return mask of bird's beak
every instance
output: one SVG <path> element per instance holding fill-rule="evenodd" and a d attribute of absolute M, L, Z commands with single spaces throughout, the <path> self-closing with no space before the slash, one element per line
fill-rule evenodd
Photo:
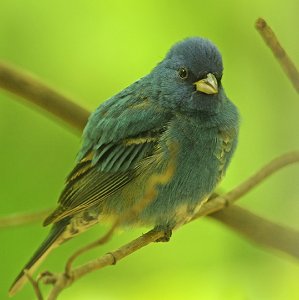
<path fill-rule="evenodd" d="M 206 78 L 200 80 L 194 83 L 195 87 L 196 85 L 196 90 L 202 92 L 206 94 L 214 94 L 218 93 L 218 85 L 217 80 L 213 74 L 209 73 L 208 73 Z"/>

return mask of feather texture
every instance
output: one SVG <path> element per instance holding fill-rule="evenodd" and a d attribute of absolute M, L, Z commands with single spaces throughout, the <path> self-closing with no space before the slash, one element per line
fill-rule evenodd
<path fill-rule="evenodd" d="M 66 185 L 59 199 L 59 205 L 53 213 L 44 220 L 44 226 L 57 222 L 68 216 L 75 214 L 94 206 L 100 206 L 105 199 L 115 193 L 129 183 L 140 174 L 141 170 L 144 169 L 148 162 L 147 158 L 153 155 L 161 136 L 166 129 L 163 125 L 162 128 L 140 133 L 135 137 L 131 136 L 116 143 L 112 143 L 96 146 L 89 150 L 86 155 L 77 164 L 67 178 Z"/>

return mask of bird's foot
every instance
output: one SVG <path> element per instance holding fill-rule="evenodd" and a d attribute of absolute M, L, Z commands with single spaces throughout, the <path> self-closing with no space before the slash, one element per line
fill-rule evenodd
<path fill-rule="evenodd" d="M 172 235 L 172 227 L 168 226 L 157 226 L 153 229 L 156 231 L 160 232 L 164 232 L 164 236 L 162 237 L 157 239 L 156 242 L 168 242 L 170 239 Z"/>

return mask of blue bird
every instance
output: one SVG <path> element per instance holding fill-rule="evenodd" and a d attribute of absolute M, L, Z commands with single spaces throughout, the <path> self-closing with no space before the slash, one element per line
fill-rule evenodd
<path fill-rule="evenodd" d="M 99 106 L 91 115 L 83 134 L 83 144 L 78 156 L 77 164 L 67 178 L 65 187 L 58 201 L 58 207 L 44 220 L 44 225 L 53 224 L 49 235 L 17 277 L 9 291 L 10 295 L 15 294 L 26 281 L 25 270 L 32 274 L 43 259 L 55 248 L 65 241 L 107 218 L 112 219 L 125 213 L 143 198 L 149 178 L 155 174 L 161 174 L 165 171 L 170 160 L 175 159 L 175 170 L 173 175 L 165 185 L 158 186 L 157 196 L 133 219 L 128 220 L 129 225 L 152 226 L 163 230 L 170 236 L 171 230 L 188 221 L 209 197 L 224 175 L 237 145 L 239 122 L 239 114 L 237 108 L 227 97 L 221 82 L 223 70 L 222 58 L 218 50 L 209 40 L 195 37 L 186 39 L 174 45 L 163 60 L 148 75 L 137 81 Z M 173 156 L 170 149 L 174 144 L 177 148 L 177 154 Z"/>

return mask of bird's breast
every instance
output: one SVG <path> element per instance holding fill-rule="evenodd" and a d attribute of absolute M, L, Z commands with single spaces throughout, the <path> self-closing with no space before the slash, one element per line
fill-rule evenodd
<path fill-rule="evenodd" d="M 216 126 L 204 127 L 193 119 L 184 118 L 179 120 L 174 120 L 163 134 L 158 147 L 161 159 L 157 160 L 157 170 L 155 166 L 153 173 L 164 173 L 171 160 L 174 167 L 174 172 L 168 182 L 158 185 L 157 190 L 157 197 L 142 212 L 139 218 L 144 224 L 169 225 L 176 227 L 188 221 L 199 210 L 201 206 L 209 197 L 224 174 L 234 148 L 234 133 L 229 130 L 224 130 Z M 174 149 L 177 151 L 170 151 Z"/>
<path fill-rule="evenodd" d="M 205 127 L 196 120 L 185 118 L 181 119 L 170 126 L 167 139 L 167 143 L 174 143 L 178 147 L 175 159 L 175 172 L 170 182 L 161 188 L 161 197 L 168 198 L 168 203 L 173 203 L 175 205 L 181 202 L 186 202 L 196 204 L 202 200 L 207 198 L 213 191 L 223 176 L 228 164 L 234 144 L 234 130 L 228 129 L 224 130 L 217 126 Z"/>

